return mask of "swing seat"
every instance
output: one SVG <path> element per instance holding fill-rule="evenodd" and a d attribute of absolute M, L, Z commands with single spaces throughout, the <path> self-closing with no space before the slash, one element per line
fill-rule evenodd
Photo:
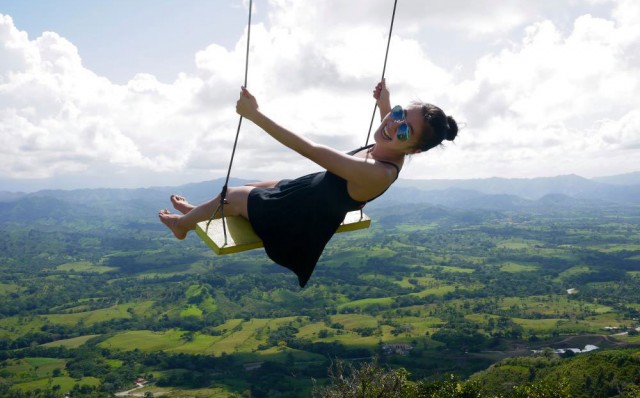
<path fill-rule="evenodd" d="M 248 220 L 239 216 L 230 216 L 225 218 L 226 222 L 227 236 L 227 241 L 225 245 L 225 240 L 222 219 L 215 219 L 210 222 L 208 228 L 206 221 L 198 223 L 196 227 L 196 233 L 216 254 L 221 255 L 236 253 L 263 247 L 263 243 L 260 238 L 256 235 Z M 369 228 L 372 220 L 366 215 L 358 210 L 347 213 L 344 220 L 337 230 L 337 233 Z"/>

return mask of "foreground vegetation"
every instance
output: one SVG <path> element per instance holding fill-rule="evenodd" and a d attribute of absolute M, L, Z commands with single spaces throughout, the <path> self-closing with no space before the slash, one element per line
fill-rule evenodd
<path fill-rule="evenodd" d="M 636 349 L 640 299 L 640 213 L 635 205 L 586 205 L 500 211 L 458 210 L 421 204 L 372 208 L 373 228 L 334 237 L 307 288 L 300 290 L 292 274 L 270 262 L 261 250 L 223 257 L 215 256 L 195 237 L 176 243 L 155 220 L 149 207 L 139 203 L 88 202 L 92 207 L 50 199 L 33 198 L 19 203 L 0 203 L 0 396 L 107 396 L 136 387 L 134 380 L 145 379 L 137 394 L 174 396 L 249 397 L 345 396 L 349 377 L 386 380 L 406 397 L 473 396 L 631 397 L 637 390 L 640 350 Z M 553 349 L 583 349 L 590 344 L 599 348 L 589 353 L 555 353 Z"/>

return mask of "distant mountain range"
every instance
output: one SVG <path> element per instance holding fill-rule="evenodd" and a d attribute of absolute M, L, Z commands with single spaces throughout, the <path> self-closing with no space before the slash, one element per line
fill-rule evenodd
<path fill-rule="evenodd" d="M 589 179 L 574 175 L 526 179 L 515 179 L 497 178 L 462 180 L 399 180 L 385 197 L 385 201 L 394 200 L 409 202 L 425 202 L 453 208 L 482 208 L 498 210 L 515 210 L 519 208 L 540 208 L 577 206 L 582 207 L 611 204 L 640 205 L 640 172 L 623 175 Z"/>
<path fill-rule="evenodd" d="M 400 179 L 381 197 L 366 207 L 374 210 L 397 204 L 422 204 L 459 209 L 482 209 L 499 211 L 549 209 L 558 209 L 570 207 L 586 207 L 612 205 L 640 205 L 640 172 L 621 175 L 589 179 L 574 175 L 568 175 L 544 178 L 520 179 L 495 178 L 460 180 L 414 180 Z M 215 180 L 172 187 L 160 187 L 133 189 L 105 189 L 45 190 L 32 193 L 0 192 L 0 212 L 11 212 L 17 218 L 20 212 L 27 212 L 34 207 L 41 212 L 47 209 L 47 204 L 63 204 L 75 206 L 79 212 L 98 207 L 104 211 L 130 209 L 129 211 L 146 213 L 170 206 L 169 194 L 177 193 L 185 196 L 195 203 L 204 201 L 219 193 L 224 179 Z M 249 181 L 232 179 L 229 186 L 243 185 Z M 0 219 L 14 218 L 4 214 Z"/>
<path fill-rule="evenodd" d="M 625 202 L 629 199 L 636 201 L 640 196 L 633 196 L 626 198 L 629 193 L 637 192 L 640 185 L 640 172 L 621 175 L 589 179 L 574 175 L 567 175 L 551 177 L 524 179 L 520 178 L 515 179 L 497 178 L 461 180 L 401 180 L 396 184 L 401 187 L 411 187 L 419 189 L 432 191 L 436 190 L 457 189 L 469 190 L 492 195 L 501 194 L 518 196 L 530 200 L 536 200 L 548 195 L 559 194 L 577 198 L 619 201 Z"/>

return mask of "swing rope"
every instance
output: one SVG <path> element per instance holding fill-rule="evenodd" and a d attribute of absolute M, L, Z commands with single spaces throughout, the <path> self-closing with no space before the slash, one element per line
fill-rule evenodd
<path fill-rule="evenodd" d="M 219 213 L 222 220 L 224 239 L 224 245 L 227 246 L 227 229 L 224 212 L 224 205 L 226 202 L 226 196 L 230 177 L 242 123 L 243 117 L 240 115 L 228 170 L 225 181 L 220 194 L 220 203 L 217 208 L 208 221 L 205 228 L 208 232 L 209 225 Z M 252 7 L 252 0 L 249 0 L 249 8 L 247 28 L 247 39 L 245 59 L 244 87 L 246 88 L 248 79 L 249 56 L 251 29 Z M 395 0 L 392 15 L 387 44 L 383 66 L 381 81 L 384 79 L 385 75 L 391 39 L 397 6 L 397 0 Z M 371 120 L 365 146 L 367 146 L 370 138 L 371 132 L 375 118 L 377 107 L 377 100 L 374 104 Z M 363 215 L 362 210 L 360 210 L 362 219 Z"/>
<path fill-rule="evenodd" d="M 384 80 L 386 69 L 387 62 L 390 46 L 391 39 L 394 23 L 396 11 L 397 4 L 397 0 L 395 0 L 393 10 L 389 32 L 385 56 L 384 61 L 382 74 L 381 81 Z M 377 100 L 374 104 L 369 130 L 365 144 L 365 148 L 367 146 L 369 141 L 372 129 L 376 114 L 377 106 Z"/>
<path fill-rule="evenodd" d="M 206 225 L 206 229 L 208 232 L 209 225 L 219 212 L 222 220 L 224 238 L 224 244 L 227 245 L 227 230 L 224 212 L 224 205 L 226 201 L 226 196 L 231 172 L 235 155 L 243 118 L 240 115 L 231 156 L 225 181 L 220 194 L 220 204 L 208 221 Z M 252 8 L 252 0 L 249 0 L 249 7 L 247 29 L 247 38 L 245 60 L 245 64 L 244 83 L 243 87 L 247 88 L 249 62 L 250 44 L 251 30 Z"/>
<path fill-rule="evenodd" d="M 386 69 L 389 52 L 394 23 L 397 5 L 397 0 L 395 0 L 392 15 L 388 37 L 383 67 L 381 79 L 380 81 L 384 80 Z M 372 129 L 376 114 L 377 108 L 377 100 L 374 105 L 369 128 L 365 144 L 362 148 L 366 148 L 368 145 Z M 364 213 L 362 207 L 360 210 L 360 215 L 361 221 L 364 217 Z"/>

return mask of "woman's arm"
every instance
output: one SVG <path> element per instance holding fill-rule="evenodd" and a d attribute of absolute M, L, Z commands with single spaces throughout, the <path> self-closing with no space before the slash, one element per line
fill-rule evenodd
<path fill-rule="evenodd" d="M 372 184 L 377 185 L 391 183 L 395 177 L 395 171 L 376 162 L 372 159 L 363 159 L 348 155 L 324 145 L 317 144 L 281 126 L 259 111 L 257 101 L 253 95 L 243 87 L 236 108 L 237 113 L 250 120 L 282 144 L 314 162 L 329 171 L 345 179 L 358 185 L 365 185 Z"/>
<path fill-rule="evenodd" d="M 381 120 L 391 111 L 390 98 L 390 94 L 386 86 L 386 80 L 383 78 L 381 82 L 377 84 L 377 85 L 373 92 L 373 96 L 376 100 L 380 112 L 380 116 Z"/>

